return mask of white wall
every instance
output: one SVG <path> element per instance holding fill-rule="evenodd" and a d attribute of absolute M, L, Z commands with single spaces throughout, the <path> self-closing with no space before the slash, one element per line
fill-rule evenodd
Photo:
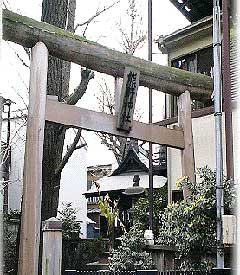
<path fill-rule="evenodd" d="M 239 167 L 240 167 L 240 127 L 240 119 L 239 121 L 240 115 L 240 106 L 237 107 L 239 108 L 234 108 L 232 111 L 232 122 L 234 131 L 233 132 L 233 149 L 234 167 L 234 178 L 236 183 L 238 183 L 240 179 Z"/>
<path fill-rule="evenodd" d="M 17 118 L 15 119 L 11 119 L 11 125 L 10 123 L 11 133 L 10 137 L 11 155 L 11 166 L 9 178 L 10 181 L 8 185 L 8 191 L 9 195 L 8 200 L 9 210 L 20 210 L 21 208 L 22 187 L 23 177 L 24 154 L 25 150 L 25 144 L 26 124 L 26 120 L 23 118 Z M 5 119 L 3 122 L 3 134 L 2 132 L 3 139 L 6 143 L 7 129 L 7 122 Z"/>
<path fill-rule="evenodd" d="M 192 119 L 193 139 L 194 145 L 195 167 L 200 168 L 207 165 L 214 170 L 215 168 L 215 122 L 215 118 L 213 114 L 206 116 Z M 171 185 L 173 191 L 177 189 L 176 185 L 176 181 L 182 176 L 181 155 L 181 151 L 179 150 L 169 148 L 167 153 L 168 153 L 167 157 L 168 165 L 168 179 Z M 223 144 L 224 166 L 224 174 L 226 174 L 225 147 L 225 136 L 224 123 L 223 124 Z M 222 120 L 224 121 L 224 115 Z"/>
<path fill-rule="evenodd" d="M 79 210 L 77 214 L 77 220 L 82 221 L 81 226 L 82 230 L 82 238 L 87 238 L 87 226 L 86 222 L 87 218 L 87 201 L 83 193 L 87 192 L 87 149 L 88 148 L 84 147 L 75 151 L 64 168 L 62 174 L 60 186 L 59 201 L 59 209 L 61 209 L 63 203 L 72 202 L 72 206 L 77 208 Z M 73 140 L 75 135 L 73 130 L 68 130 L 66 136 L 64 148 L 66 152 L 66 146 L 70 144 Z"/>

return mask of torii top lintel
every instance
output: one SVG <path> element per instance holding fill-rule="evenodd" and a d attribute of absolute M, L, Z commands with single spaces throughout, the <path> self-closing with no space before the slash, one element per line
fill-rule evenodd
<path fill-rule="evenodd" d="M 170 67 L 164 66 L 113 50 L 84 38 L 61 29 L 49 24 L 16 14 L 7 10 L 3 10 L 3 39 L 17 43 L 25 47 L 33 47 L 38 41 L 42 41 L 47 47 L 50 54 L 59 58 L 79 64 L 93 70 L 115 76 L 123 77 L 125 67 L 129 66 L 135 68 L 140 71 L 140 79 L 139 84 L 162 92 L 178 96 L 187 90 L 191 93 L 192 99 L 196 99 L 202 101 L 208 101 L 212 92 L 212 79 L 206 75 L 196 74 Z"/>

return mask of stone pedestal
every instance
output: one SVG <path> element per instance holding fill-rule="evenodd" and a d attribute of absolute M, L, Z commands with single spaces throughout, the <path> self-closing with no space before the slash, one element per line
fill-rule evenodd
<path fill-rule="evenodd" d="M 149 253 L 151 253 L 155 267 L 160 271 L 174 270 L 175 268 L 175 253 L 176 249 L 173 247 L 164 246 L 160 245 L 147 245 L 146 248 Z"/>

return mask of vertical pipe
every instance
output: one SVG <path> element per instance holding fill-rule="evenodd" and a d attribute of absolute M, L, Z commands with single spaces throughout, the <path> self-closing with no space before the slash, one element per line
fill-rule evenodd
<path fill-rule="evenodd" d="M 4 173 L 5 171 L 4 179 L 5 183 L 6 183 L 4 187 L 4 200 L 3 209 L 5 214 L 9 213 L 8 212 L 8 187 L 9 181 L 10 163 L 10 131 L 11 131 L 10 127 L 11 121 L 10 122 L 11 108 L 11 101 L 7 101 L 6 104 L 8 107 L 7 126 L 7 132 L 6 149 L 6 153 L 4 159 Z"/>
<path fill-rule="evenodd" d="M 0 173 L 0 275 L 3 275 L 3 265 L 4 267 L 3 258 L 3 209 L 4 191 L 3 186 L 2 169 L 2 161 L 0 157 L 1 164 Z M 1 151 L 1 140 L 2 124 L 2 120 L 3 104 L 4 100 L 0 95 L 0 153 Z M 0 4 L 1 5 L 1 2 Z M 1 7 L 0 8 L 1 10 Z"/>
<path fill-rule="evenodd" d="M 152 143 L 149 142 L 149 229 L 153 231 L 153 172 L 152 153 Z M 152 0 L 148 0 L 148 60 L 152 62 Z M 149 124 L 153 123 L 152 122 L 152 90 L 153 89 L 149 88 Z"/>
<path fill-rule="evenodd" d="M 224 212 L 223 205 L 223 167 L 222 132 L 222 110 L 221 71 L 221 39 L 220 16 L 220 7 L 219 0 L 213 0 L 213 46 L 214 68 L 214 98 L 215 120 L 215 129 L 216 151 L 216 197 L 217 219 L 217 268 L 224 268 L 224 256 L 223 235 L 222 220 L 222 216 Z"/>
<path fill-rule="evenodd" d="M 230 65 L 230 41 L 229 14 L 229 10 L 230 6 L 229 0 L 222 0 L 222 11 L 223 17 L 222 15 L 223 25 L 222 29 L 223 31 L 223 44 L 222 48 L 223 54 L 223 94 L 224 102 L 225 124 L 225 128 L 226 150 L 226 155 L 227 177 L 229 179 L 234 179 L 233 154 L 233 141 L 232 122 L 232 118 L 231 95 L 231 88 Z"/>
<path fill-rule="evenodd" d="M 2 172 L 1 174 L 2 168 L 2 162 L 0 157 L 1 168 L 0 166 L 0 275 L 3 275 L 3 202 L 4 196 L 3 197 L 4 190 L 3 192 Z M 1 48 L 2 42 L 2 0 L 0 0 L 0 61 L 1 59 L 1 54 L 2 46 Z M 1 151 L 1 139 L 2 123 L 2 119 L 3 103 L 3 99 L 0 95 L 0 153 Z"/>

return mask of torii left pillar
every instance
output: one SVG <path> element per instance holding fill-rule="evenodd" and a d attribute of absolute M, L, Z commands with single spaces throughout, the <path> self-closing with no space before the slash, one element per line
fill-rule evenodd
<path fill-rule="evenodd" d="M 47 85 L 48 52 L 47 48 L 42 42 L 38 42 L 32 49 L 30 72 L 29 101 L 26 140 L 23 179 L 23 190 L 22 213 L 21 229 L 19 253 L 18 272 L 19 275 L 38 275 L 39 246 L 40 240 L 41 214 L 42 186 L 42 166 L 43 146 L 45 119 L 46 93 Z"/>

